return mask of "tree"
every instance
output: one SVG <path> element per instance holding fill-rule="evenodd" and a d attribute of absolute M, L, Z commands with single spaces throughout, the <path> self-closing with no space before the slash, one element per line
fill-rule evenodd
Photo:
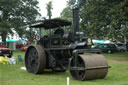
<path fill-rule="evenodd" d="M 6 37 L 5 34 L 6 36 L 9 31 L 11 33 L 12 32 L 11 29 L 7 29 L 11 27 L 9 23 L 4 21 L 1 21 L 0 24 L 0 29 L 2 40 L 2 41 L 6 41 Z"/>
<path fill-rule="evenodd" d="M 49 18 L 50 20 L 52 16 L 52 8 L 53 10 L 52 5 L 52 1 L 49 1 L 47 5 L 46 3 L 47 15 Z"/>
<path fill-rule="evenodd" d="M 36 5 L 38 5 L 38 1 L 36 0 L 0 0 L 0 30 L 2 38 L 3 43 L 4 42 L 6 41 L 6 38 L 9 32 L 10 33 L 12 34 L 11 29 L 14 28 L 21 38 L 22 36 L 23 35 L 26 28 L 21 28 L 21 26 L 24 26 L 27 22 L 31 22 L 36 20 L 37 16 L 41 16 L 40 15 L 38 11 L 39 7 Z"/>
<path fill-rule="evenodd" d="M 80 16 L 81 14 L 81 26 L 86 35 L 87 36 L 91 36 L 95 38 L 100 38 L 100 39 L 104 38 L 104 34 L 106 33 L 103 33 L 107 31 L 105 27 L 104 29 L 105 24 L 103 23 L 106 21 L 104 17 L 105 17 L 106 10 L 105 12 L 106 8 L 106 5 L 105 4 L 101 5 L 101 1 L 96 0 L 92 1 L 94 0 L 90 0 L 90 2 L 86 3 L 84 7 L 82 8 L 81 12 Z"/>
<path fill-rule="evenodd" d="M 66 20 L 72 21 L 72 16 L 73 18 L 72 14 L 72 10 L 71 7 L 67 6 L 66 9 L 65 7 L 61 13 L 61 18 L 65 19 Z"/>
<path fill-rule="evenodd" d="M 67 5 L 62 11 L 60 15 L 61 18 L 69 21 L 73 21 L 73 17 L 72 8 L 74 3 L 75 5 L 75 0 L 69 0 L 68 2 L 67 0 Z"/>
<path fill-rule="evenodd" d="M 81 11 L 81 26 L 84 32 L 89 36 L 91 36 L 95 38 L 101 39 L 108 38 L 114 40 L 119 40 L 125 38 L 123 37 L 128 37 L 128 32 L 127 34 L 128 30 L 127 29 L 128 19 L 127 15 L 128 11 L 128 7 L 127 5 L 128 1 L 126 0 L 88 0 L 88 3 L 85 4 Z"/>

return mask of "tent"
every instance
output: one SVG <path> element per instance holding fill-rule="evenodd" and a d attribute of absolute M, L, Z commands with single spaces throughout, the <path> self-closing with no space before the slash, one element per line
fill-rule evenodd
<path fill-rule="evenodd" d="M 16 50 L 16 45 L 19 44 L 23 44 L 27 42 L 24 40 L 6 40 L 7 44 L 8 42 L 8 47 L 13 50 Z"/>
<path fill-rule="evenodd" d="M 96 44 L 109 43 L 111 43 L 111 41 L 109 40 L 92 40 L 93 43 Z"/>
<path fill-rule="evenodd" d="M 9 42 L 15 42 L 19 40 L 6 40 L 7 44 Z"/>
<path fill-rule="evenodd" d="M 18 41 L 23 43 L 27 42 L 24 40 L 6 40 L 6 42 L 14 42 Z"/>

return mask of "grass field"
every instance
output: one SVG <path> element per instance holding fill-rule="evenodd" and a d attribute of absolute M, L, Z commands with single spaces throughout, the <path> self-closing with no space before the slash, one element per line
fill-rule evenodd
<path fill-rule="evenodd" d="M 0 65 L 0 85 L 66 85 L 66 79 L 69 75 L 70 79 L 70 85 L 128 85 L 128 52 L 124 52 L 126 53 L 122 53 L 106 54 L 102 54 L 107 58 L 109 65 L 113 68 L 110 68 L 108 74 L 105 79 L 100 79 L 88 81 L 77 81 L 72 79 L 70 75 L 69 71 L 67 71 L 63 73 L 54 73 L 50 72 L 43 74 L 39 75 L 35 75 L 19 69 L 21 68 L 19 67 L 23 67 L 24 65 L 23 63 L 19 63 L 16 65 Z M 14 54 L 15 57 L 19 55 L 22 55 L 20 56 L 24 57 L 24 53 L 19 51 L 15 51 Z"/>

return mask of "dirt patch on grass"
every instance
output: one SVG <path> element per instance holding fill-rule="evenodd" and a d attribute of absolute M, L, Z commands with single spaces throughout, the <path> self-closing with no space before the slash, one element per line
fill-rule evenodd
<path fill-rule="evenodd" d="M 126 59 L 113 59 L 111 60 L 122 62 L 128 62 L 128 60 Z"/>

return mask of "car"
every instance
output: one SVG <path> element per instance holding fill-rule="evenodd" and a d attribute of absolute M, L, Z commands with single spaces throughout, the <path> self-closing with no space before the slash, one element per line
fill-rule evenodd
<path fill-rule="evenodd" d="M 20 49 L 22 51 L 26 51 L 29 46 L 32 45 L 32 44 L 33 43 L 28 40 L 27 44 L 23 45 Z"/>
<path fill-rule="evenodd" d="M 92 48 L 93 49 L 99 49 L 103 52 L 108 53 L 118 52 L 118 49 L 116 45 L 112 43 L 108 43 L 110 44 L 99 44 Z"/>
<path fill-rule="evenodd" d="M 125 43 L 116 43 L 116 45 L 119 51 L 121 52 L 125 52 L 127 50 L 126 45 Z"/>
<path fill-rule="evenodd" d="M 21 47 L 20 50 L 22 51 L 26 51 L 29 46 L 23 46 L 25 47 Z"/>
<path fill-rule="evenodd" d="M 4 47 L 4 43 L 2 42 L 0 42 L 0 56 L 8 56 L 6 57 L 11 58 L 13 54 L 13 52 L 9 47 L 8 49 L 5 45 Z"/>

